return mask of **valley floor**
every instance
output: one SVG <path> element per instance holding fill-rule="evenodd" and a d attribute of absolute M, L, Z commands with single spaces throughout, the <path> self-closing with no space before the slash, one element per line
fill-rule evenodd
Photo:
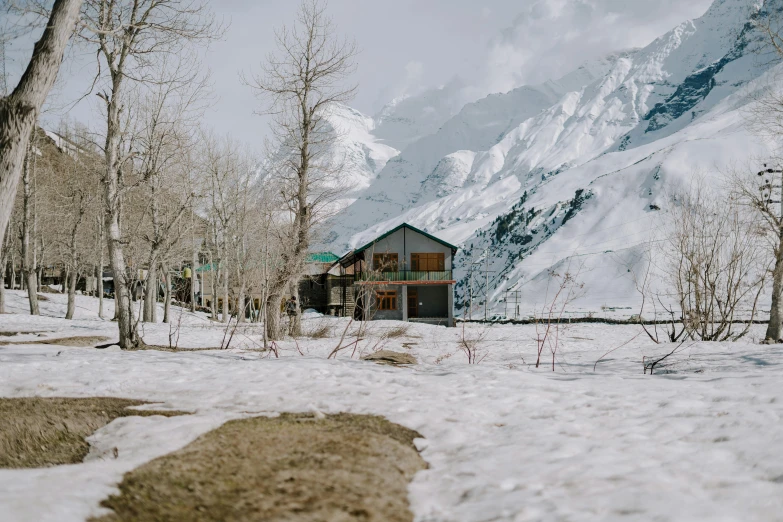
<path fill-rule="evenodd" d="M 333 359 L 326 359 L 346 328 L 347 320 L 307 315 L 305 333 L 321 335 L 280 342 L 280 359 L 260 350 L 260 330 L 254 324 L 237 331 L 228 350 L 123 352 L 115 347 L 101 349 L 58 346 L 55 339 L 74 336 L 115 337 L 116 324 L 98 318 L 96 300 L 79 296 L 76 320 L 63 321 L 64 296 L 48 294 L 39 319 L 26 315 L 23 294 L 10 291 L 10 314 L 0 316 L 0 333 L 33 332 L 0 338 L 0 397 L 55 396 L 82 397 L 111 396 L 149 401 L 148 409 L 189 411 L 194 415 L 118 418 L 90 437 L 91 451 L 84 463 L 42 469 L 0 470 L 0 512 L 4 521 L 79 521 L 100 513 L 99 502 L 113 493 L 125 472 L 182 447 L 230 419 L 293 412 L 378 414 L 423 434 L 416 444 L 430 468 L 418 473 L 410 488 L 411 507 L 418 521 L 652 520 L 665 521 L 783 521 L 783 347 L 756 345 L 761 326 L 743 342 L 732 344 L 687 343 L 652 376 L 643 374 L 643 361 L 670 352 L 674 345 L 655 345 L 634 326 L 574 325 L 560 330 L 560 344 L 553 373 L 549 351 L 543 367 L 536 369 L 536 326 L 467 326 L 465 330 L 387 322 L 372 323 L 359 342 Z M 224 328 L 201 315 L 174 311 L 174 325 L 144 325 L 146 343 L 191 348 L 218 348 L 227 336 Z M 410 353 L 421 363 L 413 367 L 387 367 L 359 360 L 359 356 L 381 348 Z M 476 349 L 481 364 L 471 366 L 460 348 L 463 338 Z M 356 325 L 349 326 L 346 340 L 355 341 Z M 622 346 L 595 367 L 595 362 L 606 352 Z M 111 300 L 105 314 L 111 318 Z"/>

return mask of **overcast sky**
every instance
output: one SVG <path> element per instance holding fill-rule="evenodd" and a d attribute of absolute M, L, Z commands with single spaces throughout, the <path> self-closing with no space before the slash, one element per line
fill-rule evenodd
<path fill-rule="evenodd" d="M 482 93 L 506 91 L 522 84 L 538 82 L 565 74 L 584 61 L 613 51 L 645 45 L 686 19 L 698 17 L 710 6 L 711 0 L 329 0 L 329 11 L 340 32 L 355 38 L 362 51 L 358 59 L 357 81 L 360 89 L 352 106 L 371 116 L 394 97 L 441 85 L 458 75 Z M 293 21 L 297 4 L 294 0 L 222 0 L 212 2 L 217 15 L 231 24 L 224 41 L 213 45 L 206 57 L 206 65 L 212 68 L 217 102 L 204 119 L 219 132 L 230 132 L 236 137 L 251 143 L 259 143 L 266 133 L 266 121 L 252 113 L 257 103 L 249 89 L 239 81 L 239 71 L 252 72 L 274 46 L 273 28 Z M 62 80 L 57 90 L 58 106 L 74 100 L 89 86 L 94 63 L 89 57 L 71 55 L 61 74 Z M 12 41 L 8 56 L 15 61 L 9 66 L 13 81 L 29 57 L 32 39 Z M 72 108 L 69 115 L 73 120 L 86 121 L 95 117 L 95 104 L 88 99 Z"/>

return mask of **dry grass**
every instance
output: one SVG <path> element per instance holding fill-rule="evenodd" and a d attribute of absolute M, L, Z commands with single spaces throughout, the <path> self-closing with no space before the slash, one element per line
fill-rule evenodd
<path fill-rule="evenodd" d="M 0 468 L 36 468 L 81 462 L 90 450 L 85 438 L 118 417 L 159 415 L 172 416 L 182 414 L 182 412 L 143 411 L 126 409 L 130 407 L 145 404 L 141 401 L 113 398 L 0 398 Z"/>
<path fill-rule="evenodd" d="M 304 336 L 314 339 L 323 339 L 331 337 L 332 329 L 330 325 L 323 322 L 321 322 L 316 325 L 310 329 L 304 332 Z"/>
<path fill-rule="evenodd" d="M 415 473 L 427 467 L 412 444 L 418 433 L 374 416 L 340 414 L 319 419 L 309 415 L 283 415 L 277 418 L 255 418 L 228 422 L 220 428 L 204 435 L 183 449 L 153 461 L 125 475 L 119 495 L 110 497 L 102 505 L 113 510 L 112 514 L 96 519 L 101 522 L 128 521 L 328 521 L 333 522 L 354 521 L 409 522 L 413 519 L 408 507 L 407 486 Z"/>
<path fill-rule="evenodd" d="M 106 337 L 90 336 L 75 336 L 77 337 L 72 337 L 49 339 L 42 339 L 33 341 L 17 342 L 0 342 L 0 346 L 5 345 L 53 345 L 69 347 L 93 347 L 98 344 L 110 340 Z"/>
<path fill-rule="evenodd" d="M 387 339 L 392 339 L 397 338 L 404 337 L 408 336 L 408 334 L 410 327 L 407 325 L 399 325 L 386 330 L 383 335 Z"/>

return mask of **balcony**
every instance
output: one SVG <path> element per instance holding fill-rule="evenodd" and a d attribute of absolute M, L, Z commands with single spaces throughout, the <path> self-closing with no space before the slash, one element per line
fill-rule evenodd
<path fill-rule="evenodd" d="M 355 282 L 359 284 L 374 284 L 415 283 L 421 283 L 425 284 L 430 283 L 442 283 L 446 284 L 454 282 L 451 269 L 444 271 L 401 271 L 379 272 L 363 272 L 355 274 Z"/>

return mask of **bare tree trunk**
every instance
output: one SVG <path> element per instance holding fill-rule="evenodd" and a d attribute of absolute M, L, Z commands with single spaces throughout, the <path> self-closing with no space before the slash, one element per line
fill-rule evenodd
<path fill-rule="evenodd" d="M 227 267 L 222 270 L 223 274 L 223 302 L 222 319 L 221 317 L 223 323 L 228 323 L 230 318 L 229 308 L 229 272 Z"/>
<path fill-rule="evenodd" d="M 48 23 L 40 39 L 35 45 L 30 63 L 14 91 L 7 97 L 0 99 L 0 235 L 0 245 L 11 215 L 24 159 L 31 133 L 40 113 L 40 109 L 55 81 L 68 41 L 73 33 L 82 0 L 55 0 Z"/>
<path fill-rule="evenodd" d="M 0 239 L 0 314 L 5 314 L 5 305 L 6 297 L 5 286 L 8 263 L 8 255 L 10 248 L 10 239 L 9 234 L 3 234 L 3 239 Z M 5 227 L 10 228 L 10 224 Z"/>
<path fill-rule="evenodd" d="M 26 287 L 28 295 L 29 308 L 31 315 L 40 315 L 37 294 L 38 285 L 36 271 L 31 259 L 32 255 L 30 242 L 31 240 L 30 233 L 32 202 L 31 165 L 33 150 L 30 144 L 24 163 L 23 174 L 23 199 L 22 240 L 22 271 L 26 280 Z"/>
<path fill-rule="evenodd" d="M 120 149 L 121 131 L 119 99 L 121 89 L 122 73 L 114 73 L 113 78 L 112 96 L 107 106 L 107 131 L 105 148 L 107 173 L 104 180 L 106 209 L 106 227 L 108 234 L 108 247 L 115 287 L 115 303 L 119 332 L 119 345 L 121 349 L 136 349 L 140 343 L 133 316 L 126 262 L 123 250 L 123 237 L 121 227 L 121 169 L 119 153 Z"/>
<path fill-rule="evenodd" d="M 216 278 L 219 273 L 215 270 L 213 257 L 210 251 L 210 289 L 212 298 L 211 307 L 211 318 L 216 321 L 217 317 L 218 311 L 217 302 L 217 285 Z"/>
<path fill-rule="evenodd" d="M 16 268 L 15 261 L 12 256 L 11 261 L 11 270 L 10 289 L 13 289 L 12 290 L 16 288 Z"/>
<path fill-rule="evenodd" d="M 293 286 L 293 294 L 296 298 L 296 303 L 297 303 L 295 315 L 290 319 L 294 322 L 291 326 L 291 335 L 294 337 L 300 337 L 302 333 L 302 317 L 301 302 L 299 292 L 299 287 L 298 282 L 294 282 L 292 286 Z"/>
<path fill-rule="evenodd" d="M 104 257 L 105 233 L 104 234 L 103 218 L 99 216 L 98 221 L 99 234 L 98 247 L 98 266 L 96 272 L 97 281 L 96 282 L 96 286 L 99 302 L 99 318 L 103 319 L 104 311 L 104 292 L 103 277 Z"/>
<path fill-rule="evenodd" d="M 157 272 L 158 268 L 157 264 L 157 252 L 153 251 L 149 260 L 147 276 L 145 282 L 145 288 L 143 312 L 143 322 L 157 323 L 157 312 L 158 284 Z"/>
<path fill-rule="evenodd" d="M 0 314 L 5 314 L 5 303 L 6 297 L 5 286 L 6 268 L 6 264 L 4 260 L 0 260 Z"/>
<path fill-rule="evenodd" d="M 776 253 L 776 260 L 775 267 L 773 271 L 773 283 L 772 298 L 770 314 L 770 319 L 765 337 L 767 341 L 778 343 L 783 336 L 781 334 L 781 327 L 783 323 L 783 231 L 782 229 Z"/>
<path fill-rule="evenodd" d="M 237 319 L 239 323 L 244 323 L 247 309 L 246 303 L 245 286 L 244 282 L 241 283 L 238 298 L 238 304 L 237 311 L 238 319 Z"/>
<path fill-rule="evenodd" d="M 171 292 L 171 287 L 170 276 L 169 272 L 168 267 L 164 265 L 163 268 L 163 275 L 162 273 L 164 284 L 164 314 L 163 323 L 170 324 L 170 314 Z"/>
<path fill-rule="evenodd" d="M 0 244 L 0 247 L 2 247 L 2 251 L 0 251 L 0 314 L 5 314 L 5 308 L 6 294 L 5 290 L 7 266 L 7 262 L 5 254 L 6 248 L 4 245 Z"/>
<path fill-rule="evenodd" d="M 191 304 L 190 308 L 192 313 L 195 313 L 196 309 L 196 295 L 197 273 L 196 271 L 198 262 L 198 257 L 194 234 L 193 223 L 193 218 L 191 213 L 191 225 L 192 247 L 191 277 L 190 282 L 190 290 Z"/>
<path fill-rule="evenodd" d="M 68 282 L 68 290 L 67 309 L 65 319 L 72 320 L 75 312 L 75 298 L 76 288 L 79 277 L 78 272 L 74 269 L 69 273 Z"/>
<path fill-rule="evenodd" d="M 282 294 L 270 294 L 265 304 L 265 324 L 266 336 L 271 340 L 276 340 L 280 338 L 280 333 L 281 329 L 280 318 L 281 317 L 280 306 Z"/>

